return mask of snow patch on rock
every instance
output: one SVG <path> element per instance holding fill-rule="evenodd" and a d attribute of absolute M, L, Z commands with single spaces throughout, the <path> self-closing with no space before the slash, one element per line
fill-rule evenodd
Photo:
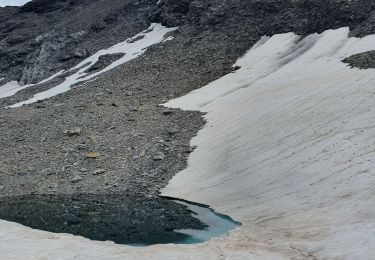
<path fill-rule="evenodd" d="M 39 82 L 35 84 L 32 84 L 22 85 L 18 82 L 16 81 L 12 81 L 0 86 L 0 99 L 2 98 L 9 97 L 14 95 L 18 92 L 22 90 L 30 87 L 48 82 L 53 79 L 64 73 L 64 71 L 62 70 L 48 78 Z"/>
<path fill-rule="evenodd" d="M 76 72 L 66 78 L 64 82 L 50 89 L 36 94 L 30 99 L 15 104 L 9 107 L 18 107 L 38 101 L 50 98 L 70 90 L 72 86 L 78 83 L 94 79 L 106 72 L 138 57 L 145 53 L 148 47 L 161 42 L 164 40 L 170 40 L 170 38 L 165 39 L 165 35 L 177 29 L 178 28 L 169 28 L 165 27 L 160 24 L 153 23 L 148 29 L 133 37 L 123 42 L 117 44 L 107 49 L 98 51 L 98 52 L 86 59 L 68 71 L 69 72 L 76 70 Z M 97 62 L 101 56 L 112 54 L 117 54 L 119 53 L 124 53 L 123 57 L 113 62 L 101 70 L 90 74 L 86 71 Z"/>

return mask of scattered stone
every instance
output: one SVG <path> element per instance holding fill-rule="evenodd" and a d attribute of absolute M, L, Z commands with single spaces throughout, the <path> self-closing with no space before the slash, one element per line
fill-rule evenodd
<path fill-rule="evenodd" d="M 100 175 L 105 173 L 107 171 L 104 169 L 98 169 L 94 171 L 93 174 L 94 175 Z"/>
<path fill-rule="evenodd" d="M 69 130 L 65 130 L 64 133 L 69 136 L 71 137 L 74 136 L 79 136 L 81 133 L 81 128 L 77 127 L 75 127 Z"/>
<path fill-rule="evenodd" d="M 77 175 L 70 181 L 73 183 L 77 183 L 81 181 L 82 181 L 82 177 L 81 177 Z"/>
<path fill-rule="evenodd" d="M 82 143 L 77 145 L 76 146 L 75 148 L 79 150 L 85 150 L 87 148 L 86 144 Z"/>
<path fill-rule="evenodd" d="M 87 154 L 86 153 L 86 158 L 95 159 L 97 159 L 100 155 L 100 153 L 96 152 L 91 152 Z"/>
<path fill-rule="evenodd" d="M 74 57 L 82 59 L 87 57 L 90 54 L 84 49 L 80 48 L 76 50 L 75 49 L 74 56 Z"/>
<path fill-rule="evenodd" d="M 175 128 L 171 128 L 169 129 L 168 130 L 168 134 L 171 135 L 171 136 L 176 134 L 179 133 L 179 130 Z"/>
<path fill-rule="evenodd" d="M 164 160 L 165 156 L 163 153 L 160 153 L 156 154 L 153 158 L 154 161 L 160 161 Z"/>
<path fill-rule="evenodd" d="M 235 66 L 233 67 L 232 68 L 232 72 L 234 72 L 242 68 L 240 67 L 242 66 Z"/>
<path fill-rule="evenodd" d="M 164 110 L 163 113 L 163 115 L 168 115 L 172 114 L 172 110 Z"/>
<path fill-rule="evenodd" d="M 81 168 L 80 171 L 83 172 L 87 172 L 89 170 L 86 168 Z"/>
<path fill-rule="evenodd" d="M 41 108 L 45 108 L 48 106 L 43 102 L 39 103 L 38 102 L 35 106 L 35 108 L 40 109 Z"/>

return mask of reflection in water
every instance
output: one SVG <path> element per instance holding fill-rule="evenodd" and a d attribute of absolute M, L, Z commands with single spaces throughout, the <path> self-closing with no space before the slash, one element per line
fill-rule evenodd
<path fill-rule="evenodd" d="M 82 236 L 94 240 L 104 241 L 109 240 L 119 244 L 142 246 L 155 244 L 176 243 L 196 243 L 203 242 L 215 236 L 224 234 L 239 225 L 227 217 L 217 214 L 208 208 L 161 198 L 152 198 L 106 195 L 95 195 L 81 194 L 83 195 L 35 196 L 24 196 L 5 198 L 0 202 L 0 219 L 19 223 L 32 228 L 57 233 L 67 233 Z"/>

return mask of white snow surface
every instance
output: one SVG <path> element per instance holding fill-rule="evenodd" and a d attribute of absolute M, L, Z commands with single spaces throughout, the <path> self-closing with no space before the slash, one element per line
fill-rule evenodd
<path fill-rule="evenodd" d="M 22 89 L 23 89 L 29 86 L 22 86 L 16 81 L 12 81 L 0 86 L 0 98 L 8 97 L 13 95 Z"/>
<path fill-rule="evenodd" d="M 48 78 L 39 82 L 35 84 L 32 84 L 22 85 L 18 82 L 16 81 L 12 81 L 0 86 L 0 99 L 2 98 L 9 97 L 14 95 L 18 92 L 24 89 L 37 85 L 45 83 L 64 73 L 64 71 L 62 70 Z"/>
<path fill-rule="evenodd" d="M 30 0 L 0 0 L 0 7 L 9 6 L 21 6 L 27 3 L 28 2 L 32 1 Z"/>
<path fill-rule="evenodd" d="M 241 69 L 181 98 L 168 102 L 166 106 L 206 111 L 207 124 L 191 142 L 199 147 L 190 155 L 188 168 L 175 176 L 162 194 L 211 205 L 218 212 L 229 215 L 244 224 L 226 237 L 214 239 L 203 244 L 187 245 L 159 245 L 143 248 L 134 248 L 106 243 L 89 241 L 83 238 L 37 231 L 12 223 L 0 221 L 0 253 L 6 259 L 93 259 L 266 259 L 375 259 L 375 177 L 374 173 L 375 149 L 375 70 L 352 69 L 341 62 L 343 58 L 375 48 L 375 35 L 360 39 L 348 37 L 348 27 L 309 36 L 303 39 L 291 33 L 265 37 L 236 63 Z"/>
<path fill-rule="evenodd" d="M 107 49 L 98 51 L 98 52 L 86 59 L 68 71 L 78 70 L 75 73 L 67 77 L 64 82 L 50 89 L 36 94 L 30 99 L 15 104 L 9 107 L 19 107 L 24 105 L 33 103 L 37 101 L 47 99 L 70 90 L 74 84 L 95 79 L 100 75 L 108 71 L 134 59 L 140 56 L 146 52 L 147 48 L 164 40 L 170 40 L 171 38 L 165 38 L 166 34 L 177 29 L 178 28 L 168 28 L 154 22 L 148 29 L 125 41 L 117 44 Z M 98 61 L 100 56 L 117 53 L 124 53 L 123 57 L 115 61 L 103 69 L 97 72 L 89 74 L 86 71 Z"/>
<path fill-rule="evenodd" d="M 375 35 L 360 39 L 348 37 L 348 27 L 312 35 L 304 39 L 292 33 L 279 35 L 269 38 L 264 38 L 236 63 L 241 69 L 181 98 L 168 102 L 167 106 L 209 112 L 206 116 L 208 124 L 191 143 L 198 147 L 189 159 L 189 167 L 174 178 L 164 191 L 165 195 L 182 198 L 210 205 L 220 212 L 227 213 L 244 224 L 243 232 L 259 228 L 260 234 L 269 234 L 275 240 L 288 241 L 301 252 L 319 257 L 345 257 L 349 259 L 375 259 L 375 74 L 374 70 L 351 69 L 340 61 L 346 57 L 375 48 Z M 250 234 L 256 240 L 259 233 Z"/>

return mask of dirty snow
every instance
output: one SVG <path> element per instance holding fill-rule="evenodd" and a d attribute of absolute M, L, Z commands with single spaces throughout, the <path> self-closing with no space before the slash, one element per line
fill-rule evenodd
<path fill-rule="evenodd" d="M 134 248 L 90 241 L 77 237 L 35 231 L 16 224 L 0 221 L 0 250 L 2 257 L 16 259 L 56 259 L 87 259 L 94 258 L 117 259 L 332 259 L 375 259 L 375 178 L 374 174 L 375 148 L 375 71 L 351 69 L 339 61 L 346 57 L 375 48 L 375 35 L 360 39 L 348 38 L 348 28 L 344 28 L 313 35 L 303 39 L 291 33 L 264 38 L 236 63 L 240 69 L 186 96 L 169 102 L 167 106 L 198 110 L 206 112 L 207 125 L 191 142 L 199 147 L 190 155 L 188 168 L 174 177 L 162 194 L 211 205 L 216 211 L 229 215 L 244 225 L 224 238 L 217 238 L 203 244 L 189 245 L 160 245 L 144 248 Z"/>
<path fill-rule="evenodd" d="M 78 70 L 75 73 L 67 77 L 64 82 L 48 90 L 36 94 L 31 98 L 25 101 L 14 104 L 10 107 L 19 107 L 26 104 L 30 104 L 40 100 L 44 100 L 63 93 L 70 90 L 72 86 L 78 83 L 94 79 L 100 75 L 114 68 L 132 60 L 140 56 L 146 52 L 147 48 L 164 40 L 166 34 L 177 29 L 178 28 L 169 28 L 165 27 L 160 24 L 153 23 L 147 30 L 123 42 L 117 44 L 107 49 L 98 51 L 98 52 L 86 59 L 68 71 Z M 115 61 L 103 69 L 95 73 L 89 74 L 86 71 L 98 61 L 100 56 L 111 54 L 115 54 L 117 53 L 124 53 L 123 57 Z"/>
<path fill-rule="evenodd" d="M 322 35 L 315 34 L 303 39 L 292 33 L 279 35 L 263 39 L 235 64 L 242 67 L 236 73 L 230 74 L 186 96 L 169 102 L 167 106 L 206 112 L 207 125 L 191 143 L 198 146 L 189 159 L 189 167 L 176 176 L 165 190 L 164 195 L 182 198 L 210 205 L 219 212 L 223 212 L 244 223 L 243 232 L 250 232 L 256 228 L 260 230 L 249 236 L 255 238 L 265 236 L 265 243 L 272 238 L 272 243 L 290 243 L 290 248 L 316 257 L 345 257 L 349 259 L 375 258 L 375 143 L 375 70 L 350 69 L 341 60 L 346 57 L 375 48 L 375 35 L 362 39 L 348 38 L 348 28 L 325 31 Z"/>

